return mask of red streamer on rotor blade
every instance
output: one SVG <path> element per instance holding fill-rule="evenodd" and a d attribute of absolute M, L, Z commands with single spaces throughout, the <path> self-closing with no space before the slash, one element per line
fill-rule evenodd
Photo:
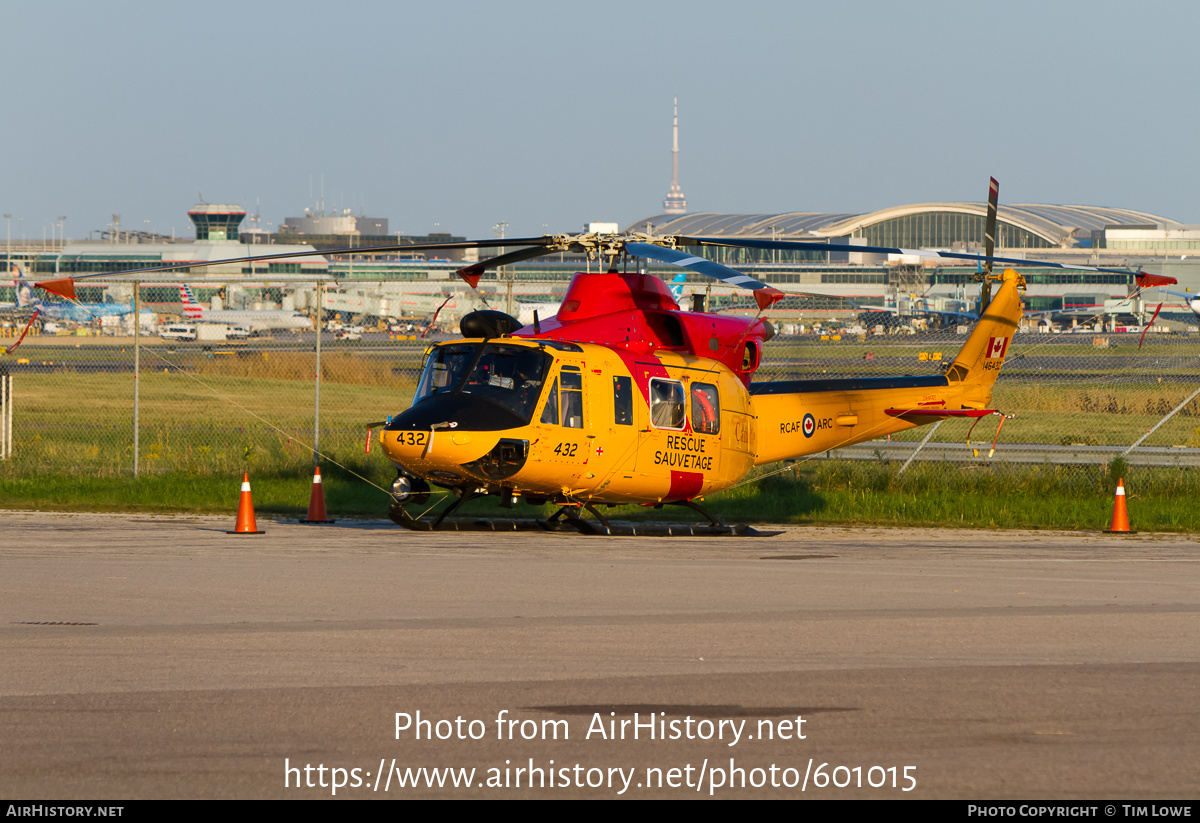
<path fill-rule="evenodd" d="M 1134 274 L 1139 288 L 1147 288 L 1165 285 L 1173 285 L 1178 283 L 1177 279 L 1169 276 L 1151 274 L 1139 271 Z"/>
<path fill-rule="evenodd" d="M 45 290 L 71 300 L 77 301 L 73 278 L 59 278 L 35 283 L 35 287 Z"/>
<path fill-rule="evenodd" d="M 6 349 L 5 354 L 11 354 L 21 344 L 31 327 L 34 321 L 40 313 L 40 309 L 36 309 L 31 317 L 22 333 L 16 342 L 11 346 Z"/>
<path fill-rule="evenodd" d="M 1143 330 L 1139 342 L 1139 349 L 1141 348 L 1146 334 L 1149 328 L 1153 325 L 1154 321 L 1158 316 L 1163 306 L 1163 302 L 1160 302 L 1152 317 Z"/>
<path fill-rule="evenodd" d="M 456 271 L 456 274 L 472 287 L 471 288 L 477 290 L 478 284 L 485 270 L 480 264 L 475 264 Z"/>
<path fill-rule="evenodd" d="M 772 287 L 767 287 L 753 291 L 753 295 L 760 311 L 767 308 L 783 298 L 786 295 L 781 291 Z"/>
<path fill-rule="evenodd" d="M 436 322 L 440 312 L 450 300 L 453 295 L 449 295 L 445 299 L 435 312 L 430 322 L 422 333 L 420 338 L 424 339 L 432 327 Z"/>

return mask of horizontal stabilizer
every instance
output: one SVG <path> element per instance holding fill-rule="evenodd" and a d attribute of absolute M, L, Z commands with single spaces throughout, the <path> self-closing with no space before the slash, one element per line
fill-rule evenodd
<path fill-rule="evenodd" d="M 889 408 L 884 411 L 887 416 L 919 419 L 923 422 L 928 422 L 924 419 L 971 418 L 978 418 L 997 413 L 997 410 L 989 409 L 951 409 L 929 408 L 907 409 Z"/>

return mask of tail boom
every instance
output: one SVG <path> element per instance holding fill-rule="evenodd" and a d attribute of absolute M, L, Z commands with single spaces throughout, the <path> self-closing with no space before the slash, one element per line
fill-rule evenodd
<path fill-rule="evenodd" d="M 951 417 L 979 417 L 990 413 L 991 392 L 1022 314 L 1019 290 L 1025 281 L 1010 268 L 1000 276 L 1001 286 L 945 375 L 790 381 L 751 385 L 751 401 L 759 432 L 756 465 L 817 453 L 884 436 Z"/>

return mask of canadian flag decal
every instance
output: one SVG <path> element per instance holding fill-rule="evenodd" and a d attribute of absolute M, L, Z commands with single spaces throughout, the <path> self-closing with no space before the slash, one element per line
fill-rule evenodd
<path fill-rule="evenodd" d="M 988 359 L 1003 358 L 1009 341 L 1008 337 L 992 337 L 990 339 L 985 357 Z"/>

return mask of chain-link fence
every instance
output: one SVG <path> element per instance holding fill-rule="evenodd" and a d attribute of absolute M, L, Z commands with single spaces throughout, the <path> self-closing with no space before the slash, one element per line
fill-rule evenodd
<path fill-rule="evenodd" d="M 456 335 L 457 317 L 480 304 L 469 290 L 446 284 L 354 283 L 326 296 L 320 352 L 315 331 L 279 331 L 246 339 L 170 341 L 146 331 L 135 344 L 128 321 L 65 324 L 29 337 L 0 363 L 12 380 L 0 399 L 5 440 L 0 471 L 10 476 L 55 472 L 116 476 L 167 471 L 227 473 L 312 467 L 315 448 L 324 464 L 383 460 L 376 452 L 367 457 L 368 425 L 407 408 L 429 339 Z M 1007 414 L 994 455 L 989 456 L 998 420 L 987 417 L 970 432 L 971 421 L 949 421 L 819 456 L 824 458 L 941 461 L 952 471 L 1049 463 L 1087 478 L 1119 456 L 1132 466 L 1200 466 L 1200 337 L 1150 332 L 1140 348 L 1138 334 L 1028 333 L 1015 336 L 992 405 Z M 939 373 L 966 340 L 966 329 L 865 335 L 854 331 L 813 333 L 804 316 L 775 316 L 781 334 L 768 344 L 757 380 Z M 535 310 L 541 319 L 552 317 L 567 281 L 485 283 L 487 304 L 531 322 Z M 294 309 L 315 308 L 317 297 L 291 294 Z M 2 329 L 11 345 L 21 328 L 11 321 Z M 438 317 L 427 339 L 419 335 Z"/>

